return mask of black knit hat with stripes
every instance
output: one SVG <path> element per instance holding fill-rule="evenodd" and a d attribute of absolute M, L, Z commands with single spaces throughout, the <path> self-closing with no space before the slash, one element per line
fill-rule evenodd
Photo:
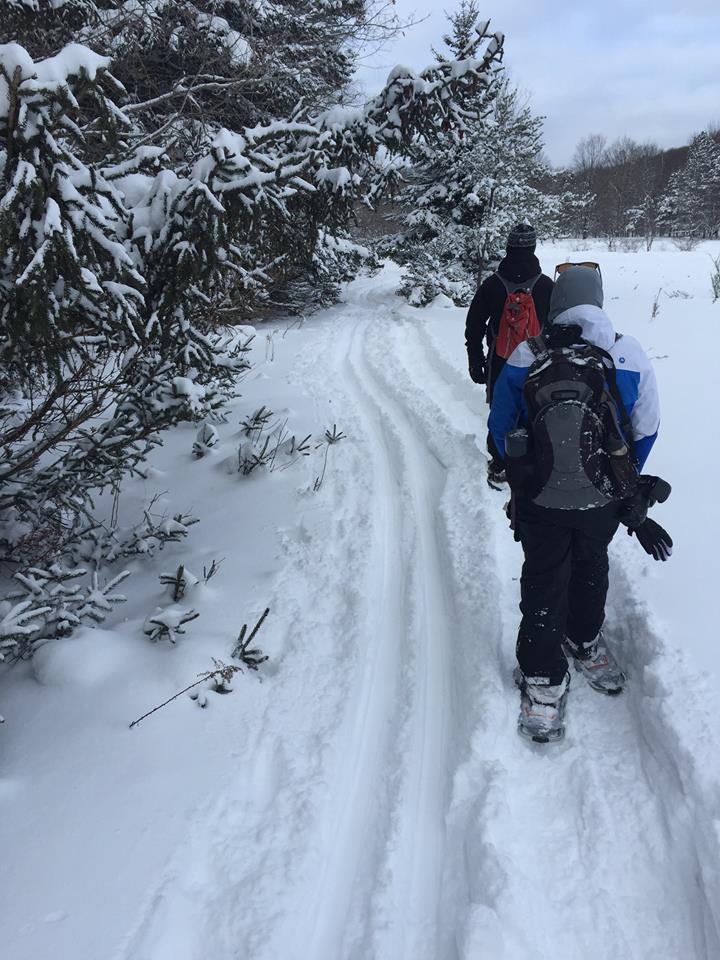
<path fill-rule="evenodd" d="M 514 248 L 528 249 L 534 252 L 537 239 L 535 230 L 531 225 L 525 224 L 518 224 L 512 228 L 508 236 L 507 242 L 506 246 L 508 250 Z"/>

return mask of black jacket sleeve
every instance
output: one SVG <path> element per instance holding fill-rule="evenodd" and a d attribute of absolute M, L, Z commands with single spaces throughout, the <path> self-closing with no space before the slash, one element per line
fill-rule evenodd
<path fill-rule="evenodd" d="M 538 320 L 542 329 L 546 326 L 549 310 L 550 300 L 554 285 L 550 277 L 542 274 L 533 287 L 533 299 L 535 304 Z"/>
<path fill-rule="evenodd" d="M 492 294 L 492 288 L 497 281 L 495 277 L 491 276 L 482 283 L 476 292 L 469 309 L 466 322 L 465 339 L 470 367 L 484 364 L 485 360 L 484 342 L 487 334 L 488 323 L 495 298 Z"/>

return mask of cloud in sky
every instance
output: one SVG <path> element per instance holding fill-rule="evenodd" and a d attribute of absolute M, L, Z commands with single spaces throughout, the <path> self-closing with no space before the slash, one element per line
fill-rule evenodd
<path fill-rule="evenodd" d="M 482 16 L 492 18 L 492 27 L 506 33 L 505 66 L 514 83 L 530 95 L 534 111 L 545 116 L 546 153 L 558 165 L 570 160 L 577 141 L 588 133 L 602 132 L 610 139 L 627 134 L 640 141 L 653 140 L 665 148 L 686 143 L 692 134 L 711 123 L 720 124 L 720 4 L 715 0 L 685 0 L 680 14 L 678 4 L 667 0 L 601 0 L 585 4 L 568 0 L 494 0 L 480 6 Z M 399 62 L 419 70 L 432 61 L 431 46 L 439 47 L 446 20 L 442 9 L 427 0 L 395 0 L 399 17 L 427 18 L 368 58 L 361 68 L 360 80 L 370 94 L 382 85 L 390 68 Z M 448 0 L 441 6 L 452 10 L 453 0 Z"/>

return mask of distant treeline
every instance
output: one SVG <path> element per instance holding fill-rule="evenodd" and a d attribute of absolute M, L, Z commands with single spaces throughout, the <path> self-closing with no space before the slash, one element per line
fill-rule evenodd
<path fill-rule="evenodd" d="M 644 236 L 649 246 L 658 233 L 698 240 L 717 236 L 720 232 L 720 129 L 710 128 L 693 137 L 690 145 L 663 150 L 653 143 L 639 143 L 626 136 L 609 144 L 603 135 L 595 134 L 584 138 L 579 142 L 569 168 L 549 174 L 545 187 L 551 192 L 566 192 L 564 231 L 581 237 L 600 236 L 610 239 L 625 236 Z"/>

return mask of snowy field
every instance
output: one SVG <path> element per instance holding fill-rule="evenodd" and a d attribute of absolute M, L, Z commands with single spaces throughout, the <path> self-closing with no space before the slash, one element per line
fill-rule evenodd
<path fill-rule="evenodd" d="M 716 692 L 720 677 L 716 604 L 719 440 L 713 359 L 720 347 L 720 303 L 711 303 L 710 258 L 720 244 L 706 244 L 689 253 L 658 241 L 651 254 L 560 244 L 538 250 L 546 272 L 563 259 L 601 261 L 608 313 L 619 330 L 637 335 L 655 361 L 662 401 L 661 434 L 646 468 L 673 483 L 672 498 L 653 513 L 676 540 L 671 562 L 655 565 L 622 530 L 615 540 L 607 627 L 631 680 L 624 696 L 611 701 L 574 682 L 563 744 L 538 747 L 516 736 L 518 697 L 512 683 L 521 551 L 506 527 L 502 496 L 485 485 L 485 391 L 468 380 L 463 339 L 465 312 L 441 301 L 418 311 L 393 296 L 400 277 L 395 267 L 349 285 L 342 303 L 298 325 L 263 328 L 255 344 L 255 365 L 213 451 L 199 461 L 190 456 L 196 427 L 177 428 L 154 457 L 148 479 L 129 484 L 119 501 L 121 523 L 160 494 L 153 510 L 190 511 L 201 519 L 184 544 L 171 545 L 150 564 L 137 561 L 125 589 L 132 598 L 100 629 L 43 647 L 33 664 L 15 667 L 0 679 L 0 818 L 5 879 L 0 913 L 3 960 L 590 960 L 705 960 L 720 957 L 720 720 Z M 286 470 L 243 478 L 234 469 L 241 419 L 265 403 L 299 438 L 337 427 L 347 437 L 329 448 L 323 483 L 324 446 Z M 186 694 L 130 731 L 128 723 L 230 655 L 242 622 L 254 623 L 266 605 L 271 611 L 256 640 L 269 659 L 257 675 L 239 675 L 229 696 L 203 690 L 204 711 Z M 170 601 L 157 576 L 183 563 L 197 575 L 215 559 L 224 559 L 216 578 L 193 589 L 183 604 L 201 613 L 174 646 L 150 644 L 141 631 L 146 616 Z"/>

